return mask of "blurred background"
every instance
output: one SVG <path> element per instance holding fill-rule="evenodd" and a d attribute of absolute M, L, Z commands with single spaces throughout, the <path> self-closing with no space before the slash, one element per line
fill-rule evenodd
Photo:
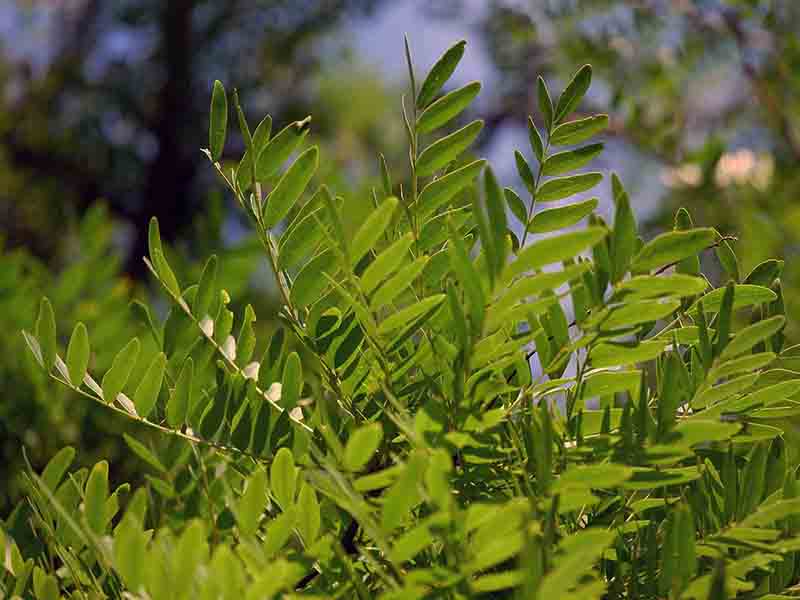
<path fill-rule="evenodd" d="M 396 180 L 408 173 L 399 99 L 407 89 L 402 32 L 408 32 L 417 72 L 422 75 L 447 47 L 464 37 L 468 50 L 449 88 L 477 78 L 485 83 L 473 114 L 487 120 L 477 151 L 494 162 L 504 184 L 523 189 L 512 167 L 515 147 L 531 157 L 524 125 L 529 113 L 538 119 L 534 83 L 540 74 L 558 91 L 577 67 L 589 61 L 594 67 L 594 82 L 580 112 L 607 112 L 612 119 L 599 169 L 619 171 L 648 235 L 671 226 L 671 215 L 679 204 L 689 208 L 697 224 L 713 226 L 736 237 L 742 275 L 767 256 L 786 259 L 783 282 L 791 320 L 799 321 L 800 268 L 796 262 L 800 229 L 800 1 L 787 0 L 257 0 L 251 2 L 187 0 L 5 0 L 0 3 L 0 353 L 0 514 L 5 514 L 19 491 L 9 474 L 21 469 L 23 445 L 31 462 L 40 466 L 63 444 L 79 444 L 84 463 L 107 457 L 119 472 L 136 468 L 112 433 L 131 425 L 44 379 L 33 366 L 18 331 L 32 326 L 40 295 L 50 295 L 64 334 L 80 319 L 88 325 L 95 350 L 92 366 L 102 373 L 124 342 L 141 330 L 128 305 L 132 299 L 153 296 L 141 257 L 146 254 L 146 223 L 155 214 L 181 280 L 198 277 L 204 258 L 220 252 L 225 284 L 238 303 L 252 302 L 262 320 L 275 308 L 271 276 L 230 198 L 224 195 L 200 149 L 207 144 L 207 116 L 213 79 L 239 89 L 251 126 L 269 111 L 278 127 L 312 113 L 314 142 L 321 145 L 327 178 L 356 208 L 368 206 L 367 189 L 377 181 L 377 152 L 385 153 Z M 227 145 L 231 160 L 240 156 L 244 143 L 235 137 Z M 607 197 L 600 212 L 610 215 Z"/>

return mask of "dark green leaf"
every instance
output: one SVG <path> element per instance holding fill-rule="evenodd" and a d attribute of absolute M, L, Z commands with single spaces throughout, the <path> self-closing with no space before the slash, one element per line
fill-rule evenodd
<path fill-rule="evenodd" d="M 529 271 L 570 258 L 600 242 L 609 233 L 604 227 L 589 227 L 589 228 L 539 240 L 529 245 L 520 252 L 516 260 L 507 266 L 505 276 L 508 279 Z"/>
<path fill-rule="evenodd" d="M 137 412 L 142 418 L 147 418 L 154 408 L 160 392 L 166 366 L 166 356 L 163 352 L 156 355 L 150 364 L 144 376 L 134 394 L 133 402 Z"/>
<path fill-rule="evenodd" d="M 428 215 L 447 203 L 460 191 L 471 184 L 486 164 L 486 161 L 481 159 L 470 163 L 430 182 L 423 190 L 418 200 L 419 210 L 422 215 Z"/>
<path fill-rule="evenodd" d="M 572 195 L 584 192 L 589 190 L 596 186 L 602 179 L 602 174 L 598 172 L 587 173 L 570 176 L 550 179 L 539 186 L 536 196 L 537 201 L 542 202 L 550 202 L 566 198 Z"/>
<path fill-rule="evenodd" d="M 67 350 L 66 361 L 70 382 L 76 387 L 80 387 L 86 374 L 90 356 L 90 349 L 88 335 L 85 325 L 79 322 L 76 325 L 71 336 Z"/>
<path fill-rule="evenodd" d="M 480 92 L 481 84 L 476 81 L 445 95 L 426 108 L 419 117 L 417 121 L 417 131 L 422 134 L 431 132 L 444 125 L 463 111 Z"/>
<path fill-rule="evenodd" d="M 540 75 L 537 79 L 537 95 L 539 108 L 545 121 L 545 127 L 549 135 L 553 128 L 554 114 L 554 109 L 550 93 L 544 80 Z"/>
<path fill-rule="evenodd" d="M 559 175 L 583 167 L 603 151 L 603 144 L 598 143 L 589 145 L 572 150 L 565 151 L 550 155 L 545 161 L 542 170 L 542 174 L 546 176 Z"/>
<path fill-rule="evenodd" d="M 190 356 L 184 364 L 177 381 L 168 401 L 166 414 L 167 418 L 167 423 L 174 428 L 179 428 L 187 421 L 193 392 L 194 364 L 193 360 Z"/>
<path fill-rule="evenodd" d="M 461 40 L 448 49 L 437 61 L 433 66 L 428 74 L 421 87 L 416 100 L 417 107 L 422 109 L 428 106 L 447 81 L 451 76 L 461 59 L 464 53 L 466 41 Z"/>
<path fill-rule="evenodd" d="M 220 81 L 216 80 L 213 87 L 210 112 L 209 131 L 209 149 L 213 160 L 218 161 L 221 157 L 225 142 L 227 131 L 228 110 L 227 101 L 225 90 L 223 85 Z"/>
<path fill-rule="evenodd" d="M 286 410 L 291 410 L 297 406 L 302 391 L 303 383 L 302 365 L 299 356 L 296 352 L 292 352 L 287 358 L 283 371 L 281 391 L 281 399 L 280 404 Z"/>
<path fill-rule="evenodd" d="M 102 381 L 103 396 L 106 403 L 112 403 L 116 401 L 117 397 L 123 390 L 137 361 L 140 349 L 140 344 L 138 338 L 134 338 L 117 354 L 112 363 L 111 367 L 106 373 Z"/>
<path fill-rule="evenodd" d="M 608 115 L 596 115 L 581 119 L 560 124 L 553 132 L 549 143 L 556 146 L 578 144 L 605 130 L 608 126 L 609 120 Z"/>
<path fill-rule="evenodd" d="M 597 208 L 599 202 L 597 198 L 591 198 L 584 201 L 566 205 L 551 209 L 547 209 L 536 213 L 531 221 L 529 230 L 534 233 L 545 233 L 573 226 L 590 214 Z"/>
<path fill-rule="evenodd" d="M 592 71 L 591 66 L 587 64 L 582 67 L 577 71 L 560 96 L 554 112 L 554 121 L 556 124 L 560 122 L 571 113 L 577 106 L 587 91 L 590 85 L 592 76 Z"/>
<path fill-rule="evenodd" d="M 445 167 L 467 149 L 474 141 L 483 127 L 483 121 L 476 120 L 453 133 L 438 140 L 423 150 L 416 162 L 417 176 L 426 177 Z"/>
<path fill-rule="evenodd" d="M 698 228 L 693 230 L 683 231 L 674 231 L 662 234 L 649 242 L 637 253 L 632 262 L 632 269 L 641 272 L 650 270 L 677 262 L 685 258 L 698 254 L 703 250 L 713 244 L 717 233 L 711 228 Z"/>
<path fill-rule="evenodd" d="M 529 141 L 533 152 L 540 164 L 544 161 L 544 145 L 540 134 L 532 118 L 528 117 L 528 127 Z"/>
<path fill-rule="evenodd" d="M 39 309 L 34 332 L 39 343 L 44 367 L 49 372 L 54 363 L 57 352 L 57 346 L 56 325 L 54 312 L 51 304 L 48 298 L 43 297 L 40 302 Z"/>

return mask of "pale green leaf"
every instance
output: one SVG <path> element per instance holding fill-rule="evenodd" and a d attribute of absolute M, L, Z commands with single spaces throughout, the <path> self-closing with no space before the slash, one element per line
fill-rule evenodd
<path fill-rule="evenodd" d="M 296 476 L 294 459 L 290 449 L 283 447 L 278 450 L 272 464 L 270 471 L 270 488 L 282 510 L 286 511 L 294 505 L 296 486 Z"/>
<path fill-rule="evenodd" d="M 365 254 L 371 250 L 390 224 L 399 202 L 396 197 L 389 197 L 382 202 L 367 218 L 361 225 L 353 238 L 350 248 L 351 255 L 350 256 L 352 264 L 355 265 Z"/>
<path fill-rule="evenodd" d="M 344 459 L 344 464 L 347 469 L 351 471 L 359 471 L 364 468 L 380 445 L 383 437 L 383 431 L 380 423 L 374 423 L 357 428 L 350 437 L 345 448 Z"/>
<path fill-rule="evenodd" d="M 265 228 L 270 229 L 274 227 L 285 217 L 301 196 L 317 169 L 318 161 L 318 148 L 313 146 L 301 154 L 286 171 L 267 198 L 263 216 L 263 223 Z"/>

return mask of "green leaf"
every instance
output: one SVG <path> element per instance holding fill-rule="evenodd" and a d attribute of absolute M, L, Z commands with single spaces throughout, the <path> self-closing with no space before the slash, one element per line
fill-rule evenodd
<path fill-rule="evenodd" d="M 554 112 L 554 122 L 559 123 L 575 109 L 587 91 L 590 85 L 592 76 L 592 70 L 589 64 L 583 66 L 577 71 L 560 96 Z"/>
<path fill-rule="evenodd" d="M 552 131 L 554 116 L 554 109 L 551 97 L 545 81 L 540 75 L 537 79 L 537 97 L 539 107 L 545 121 L 545 126 L 548 134 Z"/>
<path fill-rule="evenodd" d="M 596 186 L 602 179 L 602 174 L 598 172 L 590 172 L 566 177 L 562 177 L 550 179 L 539 186 L 536 196 L 537 201 L 542 202 L 550 202 L 566 198 L 572 195 L 584 192 L 589 190 Z"/>
<path fill-rule="evenodd" d="M 570 281 L 578 278 L 590 268 L 590 264 L 586 262 L 568 266 L 560 271 L 541 272 L 527 277 L 521 278 L 508 287 L 505 293 L 492 304 L 497 309 L 509 307 L 518 301 L 541 293 L 547 290 L 553 290 Z"/>
<path fill-rule="evenodd" d="M 597 465 L 576 466 L 570 467 L 559 476 L 552 489 L 552 493 L 558 493 L 565 490 L 572 489 L 609 489 L 617 487 L 630 478 L 633 472 L 631 468 L 622 465 L 608 464 L 595 464 Z"/>
<path fill-rule="evenodd" d="M 413 242 L 413 236 L 411 232 L 398 239 L 390 246 L 378 255 L 375 259 L 365 270 L 360 279 L 362 290 L 369 296 L 381 282 L 397 270 L 407 256 Z"/>
<path fill-rule="evenodd" d="M 469 301 L 471 326 L 478 331 L 482 326 L 485 307 L 485 297 L 479 277 L 472 262 L 469 257 L 463 238 L 450 224 L 450 242 L 448 253 L 451 265 Z"/>
<path fill-rule="evenodd" d="M 636 255 L 633 259 L 632 269 L 639 272 L 643 272 L 674 263 L 691 256 L 696 255 L 714 243 L 716 236 L 715 230 L 711 228 L 698 228 L 686 231 L 674 231 L 661 234 L 646 244 Z"/>
<path fill-rule="evenodd" d="M 615 217 L 610 249 L 612 262 L 611 282 L 616 283 L 620 281 L 628 270 L 632 258 L 637 248 L 637 227 L 635 218 L 627 195 L 618 176 L 613 172 L 612 177 L 612 190 L 615 207 Z"/>
<path fill-rule="evenodd" d="M 325 211 L 325 207 L 318 207 L 305 213 L 300 213 L 281 237 L 279 251 L 279 269 L 289 269 L 298 265 L 308 256 L 313 254 L 319 246 L 321 241 L 329 234 L 327 224 L 322 220 Z"/>
<path fill-rule="evenodd" d="M 86 482 L 84 501 L 84 512 L 88 527 L 97 535 L 103 535 L 107 521 L 106 517 L 105 504 L 109 495 L 108 476 L 108 465 L 107 461 L 100 461 L 94 465 Z"/>
<path fill-rule="evenodd" d="M 80 387 L 86 374 L 90 355 L 90 349 L 88 335 L 85 325 L 79 321 L 76 325 L 71 336 L 67 350 L 66 361 L 70 382 L 76 387 Z"/>
<path fill-rule="evenodd" d="M 263 468 L 257 467 L 247 481 L 246 489 L 239 500 L 237 507 L 236 514 L 237 521 L 241 534 L 246 537 L 251 537 L 255 535 L 258 530 L 260 519 L 266 508 L 267 504 L 267 475 Z"/>
<path fill-rule="evenodd" d="M 641 383 L 641 372 L 638 370 L 626 370 L 622 371 L 600 371 L 586 377 L 582 392 L 583 398 L 602 397 L 611 395 L 618 392 L 629 391 L 632 397 L 636 397 Z"/>
<path fill-rule="evenodd" d="M 602 240 L 609 233 L 604 227 L 589 227 L 589 228 L 535 241 L 520 252 L 516 260 L 506 267 L 505 276 L 507 280 L 528 271 L 541 268 L 549 264 L 560 262 L 566 259 L 575 257 L 579 253 L 593 246 Z"/>
<path fill-rule="evenodd" d="M 545 576 L 538 591 L 537 597 L 544 599 L 549 598 L 554 599 L 568 597 L 568 592 L 580 581 L 582 577 L 593 569 L 595 563 L 600 557 L 606 548 L 614 539 L 617 533 L 602 529 L 585 529 L 564 539 L 559 543 L 559 548 L 562 552 L 556 562 L 554 569 Z"/>
<path fill-rule="evenodd" d="M 734 288 L 733 310 L 737 310 L 745 307 L 750 306 L 768 303 L 775 300 L 777 296 L 773 291 L 767 288 L 755 285 L 745 284 L 737 284 Z M 725 287 L 713 290 L 694 303 L 688 312 L 693 313 L 698 312 L 701 302 L 704 313 L 714 313 L 719 312 L 726 289 Z"/>
<path fill-rule="evenodd" d="M 206 316 L 210 316 L 211 308 L 218 293 L 216 285 L 218 269 L 218 260 L 216 255 L 212 255 L 208 260 L 204 266 L 198 286 L 193 305 L 193 312 L 195 317 L 200 320 L 204 319 Z"/>
<path fill-rule="evenodd" d="M 573 150 L 569 150 L 550 155 L 545 161 L 542 170 L 542 175 L 547 176 L 557 175 L 581 168 L 602 152 L 603 148 L 602 142 L 581 147 Z"/>
<path fill-rule="evenodd" d="M 141 417 L 146 418 L 152 411 L 155 407 L 163 380 L 167 361 L 166 356 L 163 352 L 156 355 L 150 364 L 144 376 L 134 394 L 133 402 L 137 412 Z"/>
<path fill-rule="evenodd" d="M 463 56 L 466 44 L 466 40 L 461 40 L 449 48 L 437 61 L 433 66 L 428 74 L 421 87 L 416 100 L 417 108 L 422 109 L 429 105 L 443 86 L 451 76 Z"/>
<path fill-rule="evenodd" d="M 593 212 L 597 207 L 599 203 L 598 198 L 591 198 L 584 201 L 549 209 L 544 210 L 535 214 L 532 219 L 530 225 L 529 230 L 534 233 L 546 233 L 573 226 Z"/>
<path fill-rule="evenodd" d="M 329 283 L 325 276 L 325 272 L 331 276 L 335 273 L 335 267 L 336 257 L 332 251 L 326 251 L 319 254 L 307 263 L 298 274 L 291 288 L 290 293 L 292 304 L 301 308 L 309 305 L 320 299 L 324 290 L 328 287 Z"/>
<path fill-rule="evenodd" d="M 51 492 L 55 492 L 58 486 L 74 459 L 76 452 L 74 448 L 67 446 L 58 451 L 50 460 L 43 471 L 41 477 L 42 482 Z"/>
<path fill-rule="evenodd" d="M 256 169 L 256 181 L 262 182 L 274 175 L 299 146 L 309 131 L 310 117 L 306 119 L 289 124 L 269 141 L 263 149 L 258 158 Z"/>
<path fill-rule="evenodd" d="M 668 344 L 668 339 L 659 341 L 647 341 L 637 344 L 610 342 L 601 343 L 593 347 L 589 355 L 592 366 L 598 368 L 626 365 L 654 360 L 663 353 Z"/>
<path fill-rule="evenodd" d="M 321 525 L 321 519 L 320 508 L 316 493 L 313 487 L 307 483 L 303 483 L 298 496 L 297 509 L 297 527 L 305 543 L 306 547 L 310 547 L 318 538 Z"/>
<path fill-rule="evenodd" d="M 708 378 L 709 381 L 715 381 L 723 378 L 727 378 L 735 374 L 748 372 L 752 372 L 765 367 L 775 360 L 777 354 L 770 352 L 756 353 L 758 354 L 747 355 L 737 359 L 729 360 L 718 365 L 709 371 Z"/>
<path fill-rule="evenodd" d="M 410 285 L 417 279 L 423 271 L 429 260 L 429 256 L 420 256 L 416 260 L 399 270 L 396 274 L 381 285 L 374 294 L 371 299 L 370 306 L 374 312 L 376 311 L 396 298 L 405 292 Z"/>
<path fill-rule="evenodd" d="M 40 302 L 39 309 L 34 332 L 39 343 L 44 367 L 49 372 L 55 361 L 57 350 L 57 332 L 54 312 L 51 304 L 48 298 L 43 297 Z"/>
<path fill-rule="evenodd" d="M 352 240 L 350 250 L 350 256 L 352 265 L 356 265 L 364 255 L 372 249 L 390 224 L 399 202 L 396 197 L 389 197 L 382 202 L 367 218 L 359 228 Z"/>
<path fill-rule="evenodd" d="M 383 438 L 383 430 L 380 423 L 373 423 L 356 429 L 350 437 L 345 448 L 344 457 L 344 464 L 347 469 L 353 472 L 360 471 L 364 468 L 380 445 Z"/>
<path fill-rule="evenodd" d="M 193 360 L 190 356 L 184 364 L 179 375 L 176 385 L 171 394 L 167 404 L 167 423 L 174 428 L 179 428 L 186 422 L 190 412 L 189 410 L 193 392 L 194 364 Z"/>
<path fill-rule="evenodd" d="M 519 196 L 513 189 L 507 187 L 503 189 L 506 203 L 514 216 L 520 223 L 524 225 L 527 223 L 528 217 L 527 208 L 522 200 Z"/>
<path fill-rule="evenodd" d="M 140 527 L 139 523 L 135 517 L 126 516 L 120 525 L 115 531 L 113 547 L 115 569 L 119 571 L 128 589 L 137 590 L 144 584 L 145 566 L 147 562 L 147 537 Z"/>
<path fill-rule="evenodd" d="M 476 120 L 451 134 L 440 139 L 425 148 L 418 158 L 416 164 L 417 176 L 422 177 L 430 176 L 435 172 L 445 167 L 467 149 L 474 141 L 483 127 L 483 121 Z"/>
<path fill-rule="evenodd" d="M 588 139 L 607 128 L 609 123 L 608 114 L 591 116 L 581 119 L 560 124 L 554 129 L 550 138 L 550 144 L 556 146 L 578 144 Z"/>
<path fill-rule="evenodd" d="M 478 81 L 467 84 L 463 87 L 449 93 L 436 101 L 423 111 L 417 121 L 417 131 L 422 134 L 429 133 L 444 125 L 459 114 L 470 104 L 480 91 L 481 85 Z"/>
<path fill-rule="evenodd" d="M 754 385 L 759 376 L 759 372 L 738 377 L 716 386 L 707 389 L 698 393 L 692 401 L 692 407 L 696 409 L 708 407 L 749 389 Z"/>
<path fill-rule="evenodd" d="M 529 116 L 527 126 L 528 126 L 529 142 L 536 157 L 540 164 L 544 161 L 544 145 L 540 134 L 531 116 L 530 118 Z"/>
<path fill-rule="evenodd" d="M 318 148 L 313 146 L 301 154 L 287 170 L 267 198 L 263 216 L 263 224 L 265 228 L 270 229 L 274 227 L 285 217 L 301 196 L 316 171 L 318 164 Z"/>
<path fill-rule="evenodd" d="M 459 192 L 473 182 L 487 163 L 486 160 L 481 159 L 470 163 L 432 181 L 423 189 L 418 199 L 419 210 L 421 215 L 429 215 L 441 206 L 446 204 Z"/>
<path fill-rule="evenodd" d="M 749 350 L 758 343 L 767 339 L 779 331 L 785 326 L 786 320 L 784 316 L 778 315 L 773 317 L 760 321 L 741 330 L 725 348 L 720 356 L 720 360 L 726 360 L 737 356 Z"/>
<path fill-rule="evenodd" d="M 302 365 L 299 356 L 296 352 L 292 352 L 287 358 L 283 371 L 280 404 L 286 410 L 291 410 L 297 406 L 302 391 L 303 383 Z"/>
<path fill-rule="evenodd" d="M 601 329 L 606 330 L 619 329 L 666 318 L 677 310 L 680 306 L 680 302 L 676 300 L 659 301 L 655 300 L 643 300 L 623 304 L 612 309 L 606 318 L 601 321 Z"/>
<path fill-rule="evenodd" d="M 507 246 L 506 242 L 507 226 L 505 207 L 502 190 L 498 183 L 491 166 L 486 168 L 485 175 L 485 194 L 487 211 L 489 223 L 490 238 L 488 242 L 492 247 L 492 252 L 487 254 L 487 258 L 491 257 L 494 263 L 490 265 L 492 271 L 492 279 L 498 277 L 506 262 Z"/>
<path fill-rule="evenodd" d="M 279 505 L 284 512 L 293 506 L 294 502 L 296 486 L 296 479 L 294 458 L 290 449 L 282 447 L 277 452 L 270 470 L 270 487 Z"/>
<path fill-rule="evenodd" d="M 215 80 L 213 87 L 210 110 L 209 131 L 209 150 L 214 161 L 218 161 L 221 157 L 225 142 L 227 131 L 228 109 L 226 93 L 223 85 L 219 80 Z"/>
<path fill-rule="evenodd" d="M 682 274 L 658 275 L 657 276 L 643 275 L 634 277 L 620 283 L 619 289 L 630 292 L 640 298 L 665 296 L 684 297 L 698 295 L 705 291 L 709 283 L 703 278 Z"/>
<path fill-rule="evenodd" d="M 393 530 L 401 524 L 403 519 L 419 501 L 419 485 L 423 479 L 425 464 L 425 458 L 420 452 L 414 452 L 410 457 L 401 475 L 385 495 L 382 513 L 382 525 L 385 530 Z"/>
<path fill-rule="evenodd" d="M 156 455 L 151 452 L 146 446 L 131 436 L 123 432 L 123 438 L 130 449 L 141 459 L 162 474 L 167 472 L 166 468 Z"/>
<path fill-rule="evenodd" d="M 769 259 L 760 263 L 748 274 L 743 283 L 770 287 L 776 279 L 780 277 L 782 273 L 784 265 L 784 260 Z"/>
<path fill-rule="evenodd" d="M 530 166 L 524 157 L 520 152 L 515 150 L 514 154 L 517 171 L 525 186 L 531 196 L 535 196 L 536 190 L 536 179 L 532 171 Z M 521 220 L 524 224 L 525 219 Z"/>
<path fill-rule="evenodd" d="M 124 388 L 129 379 L 138 359 L 140 348 L 140 344 L 138 338 L 133 338 L 115 357 L 110 368 L 103 377 L 102 384 L 103 396 L 106 403 L 113 403 Z"/>
<path fill-rule="evenodd" d="M 378 326 L 378 335 L 386 335 L 409 323 L 413 322 L 416 318 L 441 305 L 446 298 L 446 294 L 435 294 L 424 299 L 393 314 L 386 319 Z"/>

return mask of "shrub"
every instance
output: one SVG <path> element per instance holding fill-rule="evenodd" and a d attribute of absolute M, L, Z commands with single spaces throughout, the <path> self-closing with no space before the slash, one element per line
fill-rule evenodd
<path fill-rule="evenodd" d="M 794 449 L 784 437 L 788 417 L 798 414 L 791 348 L 784 348 L 780 261 L 767 261 L 739 281 L 730 242 L 711 228 L 695 228 L 684 209 L 676 215 L 675 229 L 645 242 L 638 236 L 635 216 L 621 181 L 612 174 L 613 226 L 594 214 L 597 199 L 552 204 L 598 186 L 601 173 L 574 173 L 602 151 L 602 144 L 583 144 L 608 125 L 605 114 L 568 121 L 590 84 L 591 68 L 584 65 L 554 101 L 542 79 L 537 82 L 542 124 L 529 123 L 535 171 L 519 151 L 514 156 L 530 202 L 500 184 L 485 160 L 463 158 L 483 126 L 475 120 L 444 135 L 441 130 L 466 109 L 481 87 L 474 83 L 438 97 L 465 50 L 463 41 L 446 51 L 418 87 L 409 55 L 412 94 L 403 102 L 412 169 L 407 182 L 394 184 L 383 160 L 372 212 L 352 237 L 343 234 L 342 215 L 349 204 L 322 184 L 305 200 L 319 160 L 316 146 L 301 151 L 311 120 L 295 121 L 273 135 L 269 116 L 252 132 L 234 94 L 232 105 L 248 150 L 234 168 L 220 163 L 229 113 L 225 89 L 214 83 L 208 156 L 255 229 L 280 287 L 282 327 L 268 340 L 255 340 L 251 306 L 236 318 L 218 281 L 218 261 L 210 258 L 196 286 L 178 282 L 162 250 L 157 223 L 151 223 L 148 266 L 173 304 L 164 324 L 150 317 L 155 350 L 149 354 L 136 339 L 125 346 L 102 377 L 89 372 L 90 342 L 85 326 L 78 324 L 62 352 L 49 303 L 43 299 L 35 331 L 25 335 L 33 354 L 54 379 L 117 412 L 161 432 L 168 441 L 156 450 L 129 436 L 127 445 L 149 466 L 148 483 L 131 494 L 125 482 L 112 489 L 106 462 L 66 475 L 76 451 L 66 448 L 39 475 L 29 470 L 29 523 L 39 545 L 7 539 L 5 592 L 54 599 L 61 595 L 147 596 L 156 600 L 188 597 L 501 598 L 721 598 L 782 592 L 796 583 L 800 498 Z M 700 271 L 700 258 L 714 251 L 728 279 L 717 289 Z M 524 231 L 517 240 L 508 216 Z"/>

